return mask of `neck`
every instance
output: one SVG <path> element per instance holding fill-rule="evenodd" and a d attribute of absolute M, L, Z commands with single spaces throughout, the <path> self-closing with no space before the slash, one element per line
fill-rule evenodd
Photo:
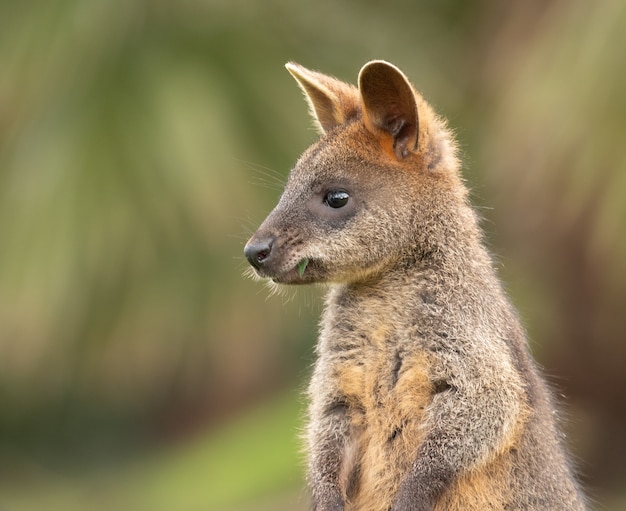
<path fill-rule="evenodd" d="M 327 304 L 354 309 L 374 310 L 385 316 L 400 321 L 400 316 L 409 316 L 426 321 L 465 322 L 480 324 L 498 318 L 510 317 L 511 309 L 496 276 L 489 256 L 481 241 L 474 212 L 468 209 L 448 219 L 438 218 L 438 225 L 431 224 L 431 231 L 424 228 L 416 238 L 415 248 L 406 252 L 380 271 L 361 281 L 332 285 Z"/>

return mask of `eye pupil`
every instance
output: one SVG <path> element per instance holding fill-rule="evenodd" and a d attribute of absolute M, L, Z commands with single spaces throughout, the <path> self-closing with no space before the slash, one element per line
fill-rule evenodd
<path fill-rule="evenodd" d="M 324 200 L 327 205 L 333 208 L 340 208 L 346 205 L 349 199 L 349 195 L 347 192 L 340 190 L 335 190 L 327 193 Z"/>

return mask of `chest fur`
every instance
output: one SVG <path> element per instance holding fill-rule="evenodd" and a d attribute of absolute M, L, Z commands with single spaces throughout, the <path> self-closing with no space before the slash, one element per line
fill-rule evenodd
<path fill-rule="evenodd" d="M 381 508 L 381 496 L 385 495 L 392 499 L 399 483 L 410 466 L 425 433 L 423 422 L 426 409 L 436 391 L 431 372 L 433 353 L 421 346 L 415 331 L 418 327 L 411 324 L 401 309 L 392 310 L 381 297 L 374 297 L 366 307 L 339 309 L 326 321 L 322 336 L 322 350 L 320 363 L 329 364 L 333 382 L 329 382 L 336 390 L 335 400 L 345 403 L 350 427 L 342 458 L 341 484 L 348 501 L 355 504 L 354 509 L 368 509 L 367 502 L 376 503 L 377 509 Z"/>

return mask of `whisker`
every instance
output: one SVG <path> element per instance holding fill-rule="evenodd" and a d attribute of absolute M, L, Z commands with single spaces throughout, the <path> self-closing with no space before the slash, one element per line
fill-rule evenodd
<path fill-rule="evenodd" d="M 285 178 L 284 174 L 276 170 L 253 162 L 237 160 L 255 173 L 251 175 L 251 184 L 255 186 L 259 186 L 270 189 L 280 191 L 284 188 Z"/>

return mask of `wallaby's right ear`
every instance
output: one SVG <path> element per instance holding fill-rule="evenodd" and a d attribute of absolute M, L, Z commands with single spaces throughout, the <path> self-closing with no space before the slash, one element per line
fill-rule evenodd
<path fill-rule="evenodd" d="M 418 109 L 414 90 L 405 75 L 396 67 L 386 61 L 371 61 L 362 68 L 359 75 L 359 89 L 362 95 L 365 125 L 374 133 L 381 132 L 386 134 L 392 138 L 394 151 L 398 159 L 402 159 L 418 149 L 419 127 Z"/>
<path fill-rule="evenodd" d="M 358 115 L 360 107 L 360 99 L 358 91 L 355 87 L 330 76 L 307 69 L 295 63 L 287 63 L 286 68 L 297 81 L 304 93 L 311 110 L 311 114 L 316 122 L 318 129 L 322 134 L 339 125 L 343 124 Z"/>

